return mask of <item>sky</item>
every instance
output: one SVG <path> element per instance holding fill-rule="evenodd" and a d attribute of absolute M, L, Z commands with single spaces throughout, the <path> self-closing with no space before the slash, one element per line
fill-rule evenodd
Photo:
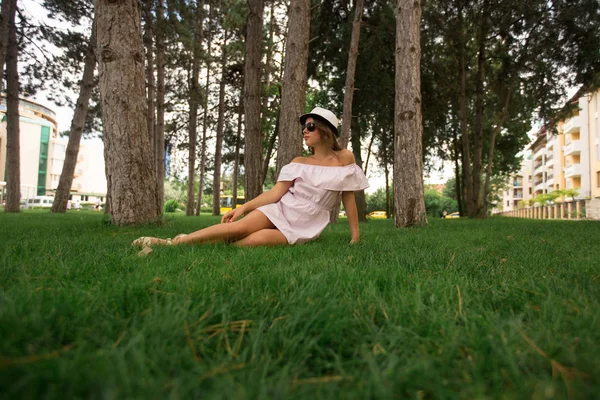
<path fill-rule="evenodd" d="M 73 109 L 66 107 L 60 107 L 48 100 L 46 91 L 41 91 L 31 98 L 56 112 L 58 124 L 58 131 L 61 132 L 69 129 L 73 115 Z M 39 0 L 19 0 L 19 6 L 23 9 L 25 13 L 31 16 L 35 19 L 51 26 L 60 26 L 60 24 L 47 18 L 47 13 L 39 3 Z M 385 186 L 385 180 L 383 171 L 375 163 L 374 157 L 371 157 L 370 165 L 367 169 L 367 177 L 370 185 L 366 192 L 371 193 Z M 450 163 L 444 163 L 439 159 L 435 163 L 439 171 L 435 171 L 424 177 L 425 183 L 437 184 L 445 182 L 453 176 L 453 171 Z M 82 143 L 87 149 L 91 153 L 97 152 L 97 159 L 101 159 L 103 152 L 103 145 L 101 140 L 97 139 L 82 139 Z M 73 98 L 76 99 L 77 93 L 72 93 Z M 362 147 L 366 149 L 367 143 Z M 366 159 L 366 152 L 363 158 Z"/>

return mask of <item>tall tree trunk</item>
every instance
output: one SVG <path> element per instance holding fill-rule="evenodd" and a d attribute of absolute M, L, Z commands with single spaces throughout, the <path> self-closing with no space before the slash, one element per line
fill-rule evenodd
<path fill-rule="evenodd" d="M 367 151 L 367 157 L 364 166 L 364 171 L 365 175 L 367 174 L 370 156 L 371 156 L 373 143 L 376 135 L 375 134 L 376 130 L 374 128 L 372 134 L 370 141 L 369 142 L 369 143 Z"/>
<path fill-rule="evenodd" d="M 234 164 L 233 175 L 232 202 L 232 208 L 237 208 L 238 188 L 238 179 L 239 173 L 240 155 L 241 133 L 242 132 L 243 96 L 243 91 L 241 91 L 240 96 L 238 107 L 238 121 L 236 138 L 235 147 L 235 151 Z"/>
<path fill-rule="evenodd" d="M 346 148 L 350 139 L 350 128 L 352 117 L 352 106 L 354 91 L 354 86 L 356 66 L 360 35 L 360 30 L 364 4 L 364 0 L 357 0 L 355 4 L 355 15 L 353 23 L 349 53 L 348 57 L 346 74 L 344 98 L 343 102 L 342 125 L 342 133 L 340 143 L 341 148 Z"/>
<path fill-rule="evenodd" d="M 260 91 L 261 81 L 261 68 L 262 26 L 264 5 L 263 0 L 248 0 L 248 10 L 244 78 L 245 149 L 244 154 L 245 178 L 245 197 L 247 202 L 262 193 L 261 177 L 262 157 L 261 112 Z"/>
<path fill-rule="evenodd" d="M 306 79 L 310 24 L 310 0 L 291 0 L 290 7 L 284 72 L 282 90 L 281 110 L 279 132 L 279 139 L 277 159 L 277 173 L 295 157 L 301 154 L 302 148 L 302 136 L 299 126 L 298 117 L 303 113 L 306 90 Z"/>
<path fill-rule="evenodd" d="M 385 188 L 386 213 L 387 219 L 391 218 L 391 203 L 390 199 L 389 180 L 389 169 L 387 159 L 384 163 Z"/>
<path fill-rule="evenodd" d="M 147 98 L 147 122 L 148 132 L 150 136 L 152 148 L 155 152 L 154 146 L 156 146 L 155 135 L 155 93 L 154 58 L 154 44 L 153 21 L 152 11 L 154 0 L 144 0 L 143 5 L 143 11 L 144 29 L 143 41 L 146 52 L 146 76 Z"/>
<path fill-rule="evenodd" d="M 493 130 L 491 135 L 487 158 L 487 165 L 485 181 L 483 192 L 483 199 L 482 212 L 480 217 L 485 218 L 487 217 L 488 205 L 487 199 L 490 192 L 490 182 L 493 171 L 493 156 L 495 148 L 495 143 L 497 135 L 500 131 L 508 114 L 508 108 L 509 108 L 512 91 L 512 85 L 509 85 L 506 95 L 505 101 L 500 119 L 497 123 L 496 127 Z"/>
<path fill-rule="evenodd" d="M 362 161 L 361 146 L 361 137 L 360 126 L 356 117 L 352 118 L 352 132 L 351 136 L 352 144 L 352 149 L 355 159 L 356 163 L 359 167 L 364 168 Z M 364 190 L 360 190 L 355 192 L 356 203 L 357 207 L 359 222 L 367 222 L 366 213 L 366 199 Z"/>
<path fill-rule="evenodd" d="M 9 22 L 13 13 L 14 4 L 17 4 L 12 0 L 2 0 L 2 3 L 0 11 L 0 93 L 4 92 L 4 69 L 6 61 L 9 33 Z"/>
<path fill-rule="evenodd" d="M 194 26 L 193 55 L 192 70 L 189 105 L 190 109 L 189 114 L 189 139 L 188 180 L 186 216 L 193 216 L 195 212 L 194 204 L 195 192 L 194 188 L 195 178 L 195 171 L 197 132 L 197 125 L 198 109 L 201 99 L 200 86 L 199 82 L 201 49 L 203 34 L 202 30 L 204 1 L 201 0 L 196 3 L 196 20 Z"/>
<path fill-rule="evenodd" d="M 463 193 L 461 189 L 462 187 L 461 181 L 460 166 L 459 168 L 460 151 L 457 134 L 454 130 L 453 137 L 453 149 L 454 147 L 453 155 L 455 178 L 455 189 L 457 201 L 458 210 L 460 215 L 464 215 L 463 198 Z"/>
<path fill-rule="evenodd" d="M 222 148 L 224 124 L 225 94 L 225 82 L 227 62 L 227 54 L 226 50 L 228 35 L 228 33 L 226 29 L 222 47 L 222 57 L 221 64 L 222 64 L 220 85 L 219 92 L 219 104 L 217 128 L 216 139 L 213 183 L 213 215 L 220 215 L 220 197 L 222 152 Z"/>
<path fill-rule="evenodd" d="M 147 182 L 156 182 L 154 158 L 151 141 L 146 122 L 147 105 L 145 97 L 144 56 L 141 34 L 141 22 L 137 0 L 124 0 L 117 2 L 110 0 L 96 0 L 97 22 L 97 41 L 100 89 L 104 131 L 105 159 L 107 170 L 107 181 L 110 192 L 110 207 L 112 222 L 118 225 L 156 221 L 162 215 L 158 205 L 156 185 Z"/>
<path fill-rule="evenodd" d="M 467 121 L 466 92 L 466 48 L 464 20 L 463 13 L 464 11 L 461 6 L 458 11 L 459 27 L 457 44 L 458 64 L 458 78 L 459 84 L 458 97 L 459 123 L 462 147 L 462 188 L 463 210 L 466 215 L 475 207 L 472 194 L 473 182 L 472 176 L 470 144 Z"/>
<path fill-rule="evenodd" d="M 157 74 L 157 82 L 156 105 L 157 109 L 155 133 L 154 138 L 154 153 L 156 177 L 157 196 L 158 208 L 162 211 L 164 202 L 164 191 L 165 169 L 164 161 L 165 157 L 165 142 L 164 138 L 165 126 L 164 120 L 165 112 L 165 39 L 164 0 L 157 0 L 157 4 L 156 13 L 157 17 L 156 34 L 156 52 Z"/>
<path fill-rule="evenodd" d="M 422 125 L 420 67 L 420 59 L 421 55 L 420 42 L 421 2 L 417 0 L 398 0 L 396 14 L 396 52 L 395 59 L 396 67 L 395 90 L 395 118 L 394 163 L 394 214 L 396 227 L 422 226 L 427 224 L 424 200 L 422 156 Z"/>
<path fill-rule="evenodd" d="M 481 23 L 478 35 L 478 67 L 476 79 L 475 102 L 475 109 L 476 117 L 474 129 L 473 158 L 472 178 L 473 182 L 472 194 L 473 198 L 474 208 L 467 211 L 469 217 L 476 217 L 481 218 L 482 206 L 483 201 L 482 196 L 481 183 L 483 170 L 482 163 L 484 135 L 483 132 L 484 106 L 484 89 L 486 38 L 487 34 L 487 8 L 488 0 L 484 0 L 481 12 Z"/>
<path fill-rule="evenodd" d="M 276 120 L 274 130 L 268 142 L 265 157 L 263 161 L 261 180 L 261 185 L 263 185 L 266 178 L 271 157 L 274 148 L 278 133 L 281 109 L 279 108 L 277 112 Z"/>
<path fill-rule="evenodd" d="M 204 180 L 206 168 L 206 146 L 207 138 L 208 116 L 208 98 L 210 91 L 210 81 L 211 59 L 212 29 L 211 31 L 210 25 L 212 20 L 212 6 L 209 2 L 209 16 L 208 20 L 209 30 L 208 28 L 206 67 L 207 73 L 206 77 L 204 101 L 203 102 L 204 113 L 203 118 L 203 128 L 201 148 L 201 157 L 199 177 L 199 184 L 196 208 L 196 216 L 200 215 L 203 194 Z"/>
<path fill-rule="evenodd" d="M 272 0 L 270 8 L 269 35 L 266 54 L 266 61 L 264 74 L 265 82 L 265 92 L 262 101 L 263 101 L 261 109 L 262 115 L 262 119 L 265 119 L 268 106 L 269 94 L 269 90 L 271 83 L 271 72 L 272 52 L 274 33 L 274 29 L 276 24 L 274 15 L 275 7 L 275 2 Z"/>
<path fill-rule="evenodd" d="M 15 213 L 20 211 L 20 141 L 19 116 L 19 87 L 18 64 L 18 49 L 17 28 L 15 18 L 17 6 L 17 0 L 3 0 L 3 3 L 8 2 L 12 3 L 8 8 L 8 36 L 6 58 L 7 88 L 7 158 L 6 169 L 7 183 L 6 187 L 7 193 L 5 211 Z"/>
<path fill-rule="evenodd" d="M 55 213 L 65 213 L 75 171 L 81 138 L 88 112 L 89 100 L 95 85 L 94 78 L 94 74 L 96 66 L 96 57 L 95 53 L 96 45 L 96 23 L 94 19 L 92 26 L 92 31 L 86 53 L 82 80 L 80 85 L 80 89 L 71 125 L 65 158 L 54 200 L 51 211 Z"/>

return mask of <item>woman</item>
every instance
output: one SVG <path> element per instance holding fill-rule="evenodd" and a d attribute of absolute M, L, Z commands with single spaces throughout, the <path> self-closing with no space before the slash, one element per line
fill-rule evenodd
<path fill-rule="evenodd" d="M 179 235 L 173 239 L 163 239 L 144 237 L 138 239 L 132 243 L 139 246 L 172 245 L 187 243 L 232 242 L 238 246 L 279 245 L 303 243 L 317 238 L 329 222 L 330 211 L 339 200 L 340 191 L 350 227 L 351 235 L 350 244 L 357 243 L 360 238 L 357 212 L 354 191 L 365 189 L 368 185 L 365 175 L 355 162 L 352 152 L 340 148 L 336 139 L 339 121 L 331 111 L 316 106 L 311 112 L 300 117 L 303 137 L 312 154 L 308 157 L 297 157 L 289 164 L 282 168 L 276 184 L 273 188 L 250 201 L 226 213 L 222 218 L 221 223 L 186 235 Z"/>

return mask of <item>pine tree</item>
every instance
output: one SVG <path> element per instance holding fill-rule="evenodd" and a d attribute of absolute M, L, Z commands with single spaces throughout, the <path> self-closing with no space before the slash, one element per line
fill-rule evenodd
<path fill-rule="evenodd" d="M 421 6 L 420 1 L 408 0 L 398 0 L 396 14 L 397 21 L 396 40 L 395 131 L 394 150 L 394 211 L 395 223 L 396 227 L 422 226 L 427 224 L 425 210 L 423 184 L 422 151 L 422 141 L 420 66 L 420 38 Z"/>
<path fill-rule="evenodd" d="M 98 0 L 96 4 L 97 8 L 97 46 L 104 133 L 106 172 L 110 195 L 108 199 L 112 222 L 118 225 L 156 221 L 163 211 L 158 208 L 154 155 L 146 121 L 146 103 L 144 73 L 144 55 L 142 39 L 140 14 L 137 0 L 127 0 L 115 2 L 107 0 Z"/>

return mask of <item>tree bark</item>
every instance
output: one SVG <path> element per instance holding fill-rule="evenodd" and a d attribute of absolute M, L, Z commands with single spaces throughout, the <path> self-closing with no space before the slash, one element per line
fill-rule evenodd
<path fill-rule="evenodd" d="M 242 128 L 243 100 L 243 90 L 240 94 L 240 97 L 238 107 L 238 119 L 236 139 L 235 146 L 235 153 L 233 174 L 232 181 L 233 179 L 232 198 L 233 203 L 232 208 L 237 208 L 238 188 L 239 165 L 240 163 L 240 149 Z"/>
<path fill-rule="evenodd" d="M 420 58 L 421 54 L 420 41 L 421 2 L 417 0 L 398 0 L 396 14 L 396 52 L 395 103 L 394 178 L 394 214 L 396 227 L 423 226 L 427 224 L 424 200 L 422 156 L 422 125 L 420 67 Z"/>
<path fill-rule="evenodd" d="M 244 155 L 245 177 L 245 198 L 247 202 L 262 193 L 261 176 L 262 158 L 261 109 L 260 95 L 261 91 L 261 63 L 262 29 L 264 3 L 263 0 L 248 0 L 248 10 L 246 44 L 246 53 L 244 75 L 245 150 Z"/>
<path fill-rule="evenodd" d="M 277 156 L 277 173 L 295 157 L 301 154 L 302 148 L 302 136 L 299 126 L 298 117 L 303 113 L 306 91 L 306 78 L 308 55 L 310 24 L 310 0 L 292 0 L 290 4 L 289 20 L 282 91 L 281 108 L 279 131 L 279 140 Z"/>
<path fill-rule="evenodd" d="M 468 216 L 481 218 L 482 206 L 483 201 L 482 196 L 481 184 L 482 176 L 483 136 L 484 102 L 484 89 L 486 38 L 487 32 L 487 8 L 488 0 L 484 0 L 481 12 L 481 23 L 478 35 L 478 67 L 476 79 L 475 102 L 475 109 L 476 117 L 474 129 L 473 158 L 472 177 L 473 185 L 471 193 L 473 197 L 471 201 L 475 206 L 467 211 Z"/>
<path fill-rule="evenodd" d="M 347 65 L 343 105 L 342 122 L 342 134 L 340 140 L 340 145 L 342 148 L 346 148 L 350 139 L 350 128 L 352 117 L 352 106 L 354 91 L 354 86 L 356 66 L 360 35 L 360 30 L 364 4 L 364 0 L 356 0 L 355 15 L 353 23 L 349 53 Z"/>
<path fill-rule="evenodd" d="M 144 32 L 143 41 L 146 52 L 146 76 L 147 98 L 147 124 L 148 130 L 151 140 L 153 151 L 155 151 L 156 141 L 154 140 L 155 134 L 155 89 L 156 91 L 154 72 L 154 45 L 153 20 L 152 11 L 154 0 L 144 0 L 143 5 Z"/>
<path fill-rule="evenodd" d="M 85 58 L 83 75 L 80 87 L 79 97 L 78 97 L 71 125 L 65 158 L 54 200 L 51 211 L 54 213 L 65 213 L 74 176 L 80 146 L 80 142 L 88 112 L 89 102 L 95 84 L 94 79 L 94 74 L 96 66 L 96 23 L 94 18 L 91 36 Z"/>
<path fill-rule="evenodd" d="M 142 42 L 140 13 L 137 0 L 124 0 L 117 2 L 110 0 L 97 0 L 97 44 L 101 101 L 102 107 L 107 178 L 110 194 L 110 208 L 112 222 L 117 225 L 155 221 L 161 217 L 161 211 L 158 206 L 155 165 L 151 139 L 146 124 L 147 108 L 145 92 L 144 65 L 144 52 Z"/>
<path fill-rule="evenodd" d="M 200 215 L 203 192 L 204 180 L 206 168 L 206 150 L 208 119 L 208 98 L 210 91 L 210 81 L 211 59 L 212 29 L 211 31 L 210 26 L 212 19 L 212 6 L 209 2 L 209 17 L 208 21 L 209 29 L 208 28 L 206 67 L 207 73 L 205 87 L 205 95 L 203 105 L 204 110 L 203 121 L 203 128 L 201 148 L 201 160 L 200 164 L 198 197 L 196 207 L 196 216 Z"/>
<path fill-rule="evenodd" d="M 351 137 L 352 143 L 352 149 L 355 159 L 356 163 L 359 167 L 364 168 L 363 166 L 361 150 L 361 139 L 360 126 L 356 117 L 352 118 L 352 133 Z M 355 196 L 358 214 L 359 222 L 367 222 L 366 213 L 366 199 L 364 190 L 360 190 L 355 192 Z"/>
<path fill-rule="evenodd" d="M 192 66 L 192 75 L 190 89 L 189 110 L 189 135 L 188 182 L 186 212 L 186 216 L 194 216 L 195 212 L 194 204 L 195 192 L 194 188 L 195 178 L 195 171 L 197 132 L 197 125 L 198 109 L 201 99 L 199 79 L 200 69 L 201 45 L 203 37 L 202 29 L 204 1 L 201 0 L 196 3 L 196 20 L 194 26 L 193 57 Z"/>
<path fill-rule="evenodd" d="M 12 0 L 3 0 L 0 12 L 0 93 L 4 92 L 4 69 L 6 61 L 9 33 L 9 22 L 13 13 L 14 4 L 17 4 Z"/>
<path fill-rule="evenodd" d="M 164 202 L 164 191 L 165 169 L 164 163 L 165 147 L 164 135 L 165 129 L 164 117 L 165 115 L 165 49 L 164 4 L 164 0 L 157 0 L 157 5 L 156 12 L 157 16 L 156 35 L 156 52 L 157 74 L 157 82 L 156 105 L 157 109 L 155 133 L 154 138 L 154 153 L 156 177 L 157 196 L 158 208 L 162 211 Z"/>
<path fill-rule="evenodd" d="M 261 180 L 261 185 L 263 185 L 266 178 L 271 157 L 275 144 L 277 138 L 277 134 L 279 129 L 279 125 L 281 109 L 278 109 L 276 119 L 274 130 L 268 142 L 265 157 L 263 161 Z"/>
<path fill-rule="evenodd" d="M 226 49 L 228 36 L 228 32 L 225 31 L 222 49 L 222 57 L 221 64 L 222 64 L 220 85 L 219 94 L 219 104 L 215 152 L 214 170 L 213 181 L 213 215 L 220 215 L 220 198 L 222 150 L 224 123 L 225 95 L 225 84 L 227 61 L 227 54 Z"/>
<path fill-rule="evenodd" d="M 8 36 L 6 56 L 7 92 L 7 156 L 6 171 L 7 183 L 6 188 L 7 192 L 5 212 L 11 212 L 16 213 L 20 211 L 20 140 L 19 117 L 19 86 L 18 63 L 18 47 L 17 30 L 15 18 L 17 6 L 17 0 L 4 0 L 3 3 L 8 2 L 13 3 L 9 6 L 8 19 Z"/>

